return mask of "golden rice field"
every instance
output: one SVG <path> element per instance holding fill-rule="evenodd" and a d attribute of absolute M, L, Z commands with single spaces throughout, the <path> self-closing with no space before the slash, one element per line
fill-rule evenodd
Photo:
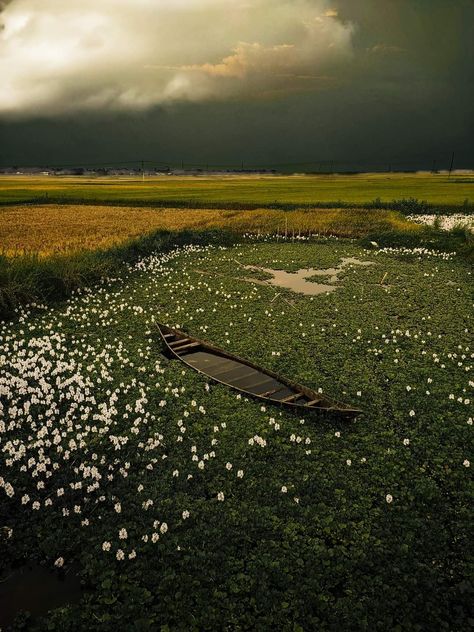
<path fill-rule="evenodd" d="M 282 211 L 265 209 L 244 211 L 218 210 L 201 210 L 99 206 L 44 205 L 40 206 L 18 206 L 6 207 L 0 210 L 0 251 L 3 255 L 12 256 L 34 253 L 44 256 L 56 253 L 68 253 L 77 251 L 102 249 L 159 229 L 174 230 L 219 228 L 232 230 L 240 233 L 251 232 L 273 233 L 277 231 L 284 232 L 333 234 L 350 237 L 360 237 L 373 232 L 396 229 L 397 230 L 418 231 L 422 229 L 395 211 L 355 209 L 321 209 L 294 211 Z"/>

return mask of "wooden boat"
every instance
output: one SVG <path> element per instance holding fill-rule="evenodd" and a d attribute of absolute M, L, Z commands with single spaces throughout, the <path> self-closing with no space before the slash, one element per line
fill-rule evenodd
<path fill-rule="evenodd" d="M 302 385 L 295 383 L 290 380 L 206 342 L 159 323 L 158 328 L 165 345 L 168 357 L 178 359 L 193 369 L 219 383 L 238 391 L 244 395 L 263 400 L 267 403 L 284 406 L 301 412 L 316 411 L 350 419 L 363 412 L 348 405 L 338 402 Z"/>

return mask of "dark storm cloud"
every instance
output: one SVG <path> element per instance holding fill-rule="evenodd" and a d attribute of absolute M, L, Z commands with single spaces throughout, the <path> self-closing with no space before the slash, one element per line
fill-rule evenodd
<path fill-rule="evenodd" d="M 336 0 L 324 3 L 304 2 L 308 10 L 318 6 L 318 15 L 341 35 L 341 55 L 329 55 L 312 70 L 308 61 L 320 45 L 310 39 L 309 56 L 292 58 L 290 72 L 282 72 L 283 56 L 290 51 L 280 47 L 297 40 L 294 12 L 302 3 L 281 0 L 281 15 L 287 15 L 289 27 L 279 40 L 265 40 L 260 29 L 247 34 L 250 44 L 260 31 L 261 41 L 257 47 L 234 47 L 218 38 L 213 55 L 203 53 L 170 64 L 172 72 L 178 64 L 183 72 L 204 74 L 210 94 L 190 102 L 166 101 L 159 107 L 149 105 L 140 111 L 117 112 L 107 106 L 94 112 L 72 112 L 49 118 L 41 109 L 31 109 L 23 121 L 6 116 L 0 121 L 1 163 L 72 163 L 148 159 L 173 163 L 258 164 L 344 160 L 349 165 L 379 164 L 430 167 L 436 158 L 438 167 L 447 165 L 452 151 L 456 152 L 456 164 L 473 167 L 473 40 L 470 27 L 474 21 L 474 4 L 467 0 Z M 259 73 L 240 78 L 245 68 L 257 64 Z M 232 87 L 223 100 L 219 86 L 231 81 Z M 254 91 L 261 77 L 264 91 Z M 269 74 L 280 74 L 277 82 L 268 79 Z M 231 38 L 239 39 L 237 28 Z"/>

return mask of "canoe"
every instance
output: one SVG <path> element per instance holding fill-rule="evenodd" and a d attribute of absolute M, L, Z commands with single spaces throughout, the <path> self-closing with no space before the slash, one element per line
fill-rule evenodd
<path fill-rule="evenodd" d="M 301 412 L 313 411 L 330 414 L 349 419 L 356 417 L 362 411 L 323 395 L 307 387 L 294 382 L 267 369 L 262 368 L 250 361 L 239 357 L 202 340 L 162 324 L 157 324 L 168 356 L 172 359 L 178 359 L 186 365 L 216 382 L 229 387 L 244 395 L 259 399 L 273 405 L 277 405 Z"/>

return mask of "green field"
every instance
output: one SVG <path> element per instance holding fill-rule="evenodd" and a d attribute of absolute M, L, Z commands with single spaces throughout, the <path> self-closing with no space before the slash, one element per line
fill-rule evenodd
<path fill-rule="evenodd" d="M 366 250 L 347 240 L 326 239 L 313 243 L 248 243 L 227 249 L 187 247 L 169 255 L 152 255 L 115 279 L 76 294 L 64 304 L 24 312 L 20 322 L 3 323 L 0 332 L 1 445 L 0 532 L 0 578 L 8 577 L 11 567 L 25 559 L 53 568 L 55 561 L 83 578 L 81 601 L 51 612 L 44 620 L 21 615 L 18 629 L 51 630 L 271 631 L 299 632 L 353 630 L 468 630 L 472 623 L 472 378 L 472 269 L 458 257 Z M 352 424 L 305 414 L 295 415 L 246 399 L 163 357 L 153 320 L 182 328 L 333 396 L 364 408 L 365 414 Z M 241 263 L 287 270 L 336 267 L 343 256 L 372 261 L 374 266 L 346 268 L 335 293 L 313 297 L 242 281 Z M 32 587 L 22 600 L 27 608 Z"/>
<path fill-rule="evenodd" d="M 320 204 L 342 201 L 349 204 L 363 204 L 379 199 L 383 202 L 412 198 L 435 205 L 463 205 L 467 199 L 471 204 L 474 200 L 474 175 L 453 176 L 424 174 L 387 174 L 300 176 L 268 176 L 162 177 L 146 178 L 144 182 L 139 178 L 135 179 L 116 177 L 90 179 L 81 177 L 30 177 L 26 176 L 0 177 L 0 203 L 25 202 L 48 197 L 52 200 L 79 200 L 95 202 L 129 202 L 133 201 L 170 203 L 183 202 L 190 205 L 194 203 L 249 204 Z"/>

